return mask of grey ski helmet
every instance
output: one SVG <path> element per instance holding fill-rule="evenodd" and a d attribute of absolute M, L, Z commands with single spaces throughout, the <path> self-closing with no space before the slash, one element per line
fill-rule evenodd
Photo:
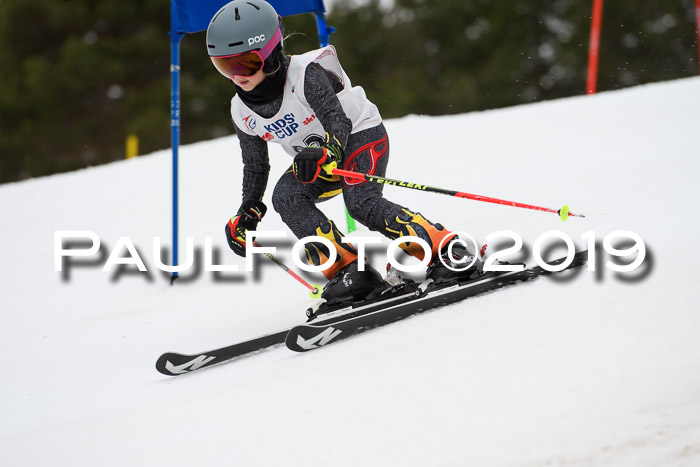
<path fill-rule="evenodd" d="M 263 59 L 268 58 L 262 53 L 263 49 L 268 55 L 282 39 L 281 19 L 271 5 L 263 0 L 235 0 L 223 6 L 214 16 L 208 27 L 206 37 L 208 52 L 211 57 L 224 57 L 256 50 L 260 51 Z"/>

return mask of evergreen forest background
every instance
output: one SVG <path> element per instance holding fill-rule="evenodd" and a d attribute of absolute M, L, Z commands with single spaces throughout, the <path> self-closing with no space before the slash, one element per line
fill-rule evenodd
<path fill-rule="evenodd" d="M 124 159 L 126 135 L 138 135 L 141 154 L 170 147 L 169 1 L 163 0 L 55 0 L 0 0 L 0 184 Z M 572 0 L 396 0 L 392 2 L 335 0 L 326 20 L 338 30 L 330 39 L 354 85 L 361 85 L 386 118 L 415 114 L 439 115 L 469 112 L 584 94 L 592 2 Z M 652 2 L 618 0 L 605 2 L 601 37 L 598 92 L 698 74 L 698 47 L 693 0 L 659 0 Z M 182 144 L 186 144 L 233 133 L 228 109 L 234 87 L 218 74 L 208 60 L 204 32 L 186 36 L 182 42 Z M 285 18 L 286 50 L 292 55 L 318 47 L 315 21 L 311 14 Z"/>

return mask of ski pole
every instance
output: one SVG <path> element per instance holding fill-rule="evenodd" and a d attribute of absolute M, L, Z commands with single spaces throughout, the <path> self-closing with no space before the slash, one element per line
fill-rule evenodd
<path fill-rule="evenodd" d="M 264 253 L 264 255 L 295 279 L 300 283 L 310 290 L 309 295 L 313 298 L 320 298 L 322 290 L 322 287 L 319 285 L 312 285 L 310 284 L 297 274 L 286 266 L 283 262 L 270 253 Z M 263 247 L 257 241 L 253 241 L 253 245 L 257 247 Z"/>
<path fill-rule="evenodd" d="M 460 198 L 465 198 L 473 200 L 498 204 L 558 214 L 562 221 L 566 221 L 570 216 L 579 217 L 585 217 L 584 215 L 571 213 L 567 204 L 558 210 L 516 202 L 462 192 L 433 187 L 421 184 L 413 183 L 397 180 L 356 172 L 338 169 L 336 163 L 332 162 L 323 166 L 325 171 L 330 175 L 336 175 L 357 180 L 363 180 L 381 184 L 403 187 L 422 191 L 442 194 Z"/>

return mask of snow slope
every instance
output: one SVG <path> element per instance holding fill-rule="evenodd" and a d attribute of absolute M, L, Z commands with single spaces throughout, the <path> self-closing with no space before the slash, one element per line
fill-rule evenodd
<path fill-rule="evenodd" d="M 588 217 L 561 222 L 558 216 L 388 187 L 384 195 L 452 228 L 480 237 L 504 229 L 519 233 L 530 251 L 536 237 L 551 229 L 564 232 L 585 248 L 581 235 L 592 230 L 599 243 L 613 230 L 630 230 L 644 238 L 648 254 L 640 271 L 619 275 L 604 267 L 609 258 L 600 248 L 595 272 L 583 271 L 564 282 L 544 279 L 426 313 L 307 354 L 295 354 L 281 347 L 191 375 L 170 379 L 154 371 L 155 360 L 163 351 L 200 352 L 286 327 L 302 320 L 309 300 L 304 289 L 267 261 L 259 261 L 255 273 L 186 272 L 174 287 L 155 267 L 153 237 L 170 244 L 170 151 L 80 171 L 0 186 L 0 351 L 4 357 L 0 377 L 0 466 L 382 465 L 434 466 L 493 465 L 700 465 L 700 300 L 698 296 L 698 239 L 700 77 L 611 92 L 486 112 L 435 118 L 413 116 L 387 122 L 392 144 L 389 177 L 556 208 L 565 203 Z M 239 204 L 240 156 L 234 136 L 183 147 L 181 158 L 181 261 L 187 235 L 201 253 L 206 236 L 212 238 L 217 264 L 244 265 L 226 248 L 223 225 Z M 54 234 L 63 230 L 95 231 L 102 243 L 102 252 L 61 273 L 54 270 Z M 100 270 L 121 236 L 132 239 L 149 272 Z M 287 155 L 272 148 L 273 182 L 291 162 Z M 272 209 L 260 228 L 288 231 Z M 291 236 L 276 243 L 279 256 L 291 264 Z M 343 219 L 339 199 L 321 205 L 332 218 Z M 384 264 L 385 241 L 370 253 L 377 268 Z"/>

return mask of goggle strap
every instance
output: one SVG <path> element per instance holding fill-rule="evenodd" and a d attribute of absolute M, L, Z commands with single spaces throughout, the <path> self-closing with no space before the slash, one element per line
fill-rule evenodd
<path fill-rule="evenodd" d="M 266 43 L 265 46 L 260 49 L 260 54 L 263 60 L 269 57 L 269 56 L 277 45 L 281 42 L 283 36 L 280 27 L 278 27 L 271 40 Z"/>

